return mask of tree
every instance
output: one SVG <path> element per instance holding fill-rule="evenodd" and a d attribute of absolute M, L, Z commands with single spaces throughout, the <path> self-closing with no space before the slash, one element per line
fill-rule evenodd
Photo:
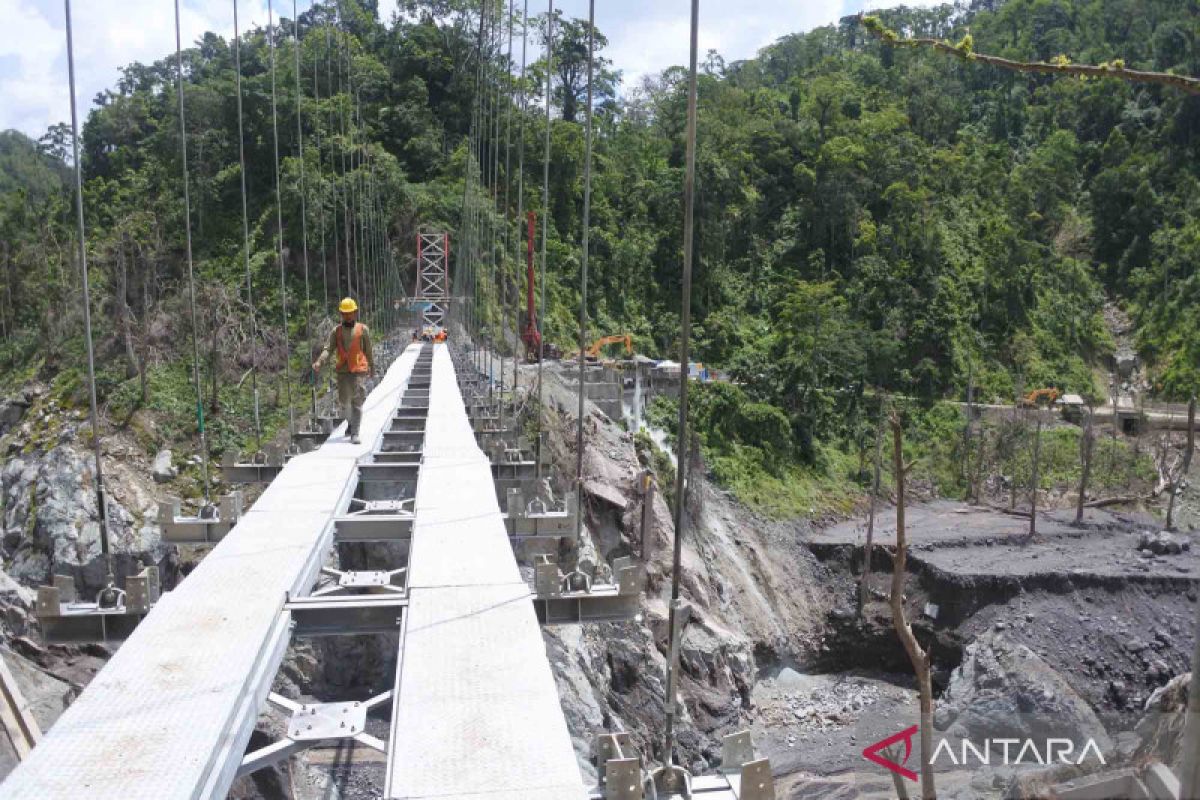
<path fill-rule="evenodd" d="M 917 679 L 919 696 L 921 751 L 921 783 L 923 800 L 936 800 L 936 790 L 932 760 L 933 750 L 933 697 L 930 653 L 922 648 L 907 620 L 904 603 L 907 573 L 906 502 L 905 498 L 906 478 L 911 466 L 903 461 L 903 426 L 899 413 L 893 409 L 890 416 L 893 445 L 894 472 L 896 484 L 896 544 L 890 597 L 893 625 L 913 667 Z"/>
<path fill-rule="evenodd" d="M 580 107 L 586 100 L 588 72 L 588 55 L 589 23 L 585 20 L 564 17 L 560 9 L 554 11 L 554 32 L 553 57 L 554 79 L 554 100 L 565 122 L 576 122 L 580 113 Z M 599 53 L 608 45 L 608 40 L 598 29 L 594 29 L 593 103 L 602 106 L 614 99 L 621 74 L 612 69 L 612 61 Z M 544 58 L 532 64 L 531 70 L 539 86 L 544 86 L 546 63 Z M 547 15 L 541 14 L 538 23 L 545 42 Z"/>

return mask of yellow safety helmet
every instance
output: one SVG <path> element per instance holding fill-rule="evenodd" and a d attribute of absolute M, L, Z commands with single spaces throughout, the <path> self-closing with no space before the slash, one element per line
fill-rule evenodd
<path fill-rule="evenodd" d="M 352 313 L 358 311 L 358 306 L 355 300 L 349 297 L 345 297 L 339 304 L 339 311 L 342 313 Z"/>

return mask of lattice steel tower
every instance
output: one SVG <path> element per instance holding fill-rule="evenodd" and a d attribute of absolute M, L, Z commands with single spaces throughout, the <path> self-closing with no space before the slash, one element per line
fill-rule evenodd
<path fill-rule="evenodd" d="M 418 267 L 415 301 L 422 303 L 422 325 L 443 327 L 450 298 L 449 285 L 449 256 L 450 246 L 448 233 L 418 233 L 417 241 L 418 257 L 417 261 Z"/>

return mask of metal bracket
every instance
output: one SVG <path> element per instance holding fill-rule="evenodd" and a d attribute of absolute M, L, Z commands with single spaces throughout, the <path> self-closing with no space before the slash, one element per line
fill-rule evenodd
<path fill-rule="evenodd" d="M 543 554 L 536 557 L 535 570 L 535 608 L 540 623 L 549 625 L 632 620 L 640 619 L 640 598 L 643 572 L 627 557 L 617 558 L 612 564 L 612 581 L 595 580 L 577 571 L 564 575 L 551 556 Z"/>
<path fill-rule="evenodd" d="M 162 538 L 168 542 L 205 544 L 218 542 L 232 529 L 244 511 L 244 498 L 242 492 L 236 491 L 220 497 L 217 505 L 203 505 L 196 516 L 180 516 L 182 502 L 180 498 L 172 496 L 159 502 L 157 521 L 162 531 Z"/>
<path fill-rule="evenodd" d="M 552 507 L 536 496 L 526 502 L 523 488 L 509 488 L 507 492 L 506 523 L 510 537 L 517 539 L 532 539 L 547 538 L 558 539 L 569 538 L 574 540 L 575 532 L 575 518 L 578 512 L 578 495 L 573 491 L 567 495 L 564 501 Z"/>
<path fill-rule="evenodd" d="M 313 596 L 293 598 L 286 602 L 284 608 L 290 613 L 294 635 L 306 637 L 383 633 L 397 630 L 403 611 L 408 606 L 408 599 L 400 594 L 389 593 L 366 595 Z"/>
<path fill-rule="evenodd" d="M 365 732 L 366 716 L 369 710 L 391 700 L 392 692 L 388 691 L 364 701 L 305 704 L 300 704 L 275 693 L 268 695 L 268 702 L 291 712 L 287 737 L 245 755 L 237 773 L 239 777 L 277 763 L 322 741 L 353 740 L 384 753 L 388 750 L 385 742 Z"/>
<path fill-rule="evenodd" d="M 54 574 L 52 586 L 38 586 L 35 610 L 45 641 L 52 643 L 76 643 L 122 641 L 130 635 L 138 623 L 160 598 L 161 588 L 158 567 L 150 566 L 142 569 L 138 574 L 125 577 L 125 591 L 119 592 L 116 604 L 112 606 L 102 606 L 98 595 L 96 602 L 80 601 L 73 577 Z"/>
<path fill-rule="evenodd" d="M 776 795 L 768 758 L 757 758 L 749 731 L 741 731 L 724 737 L 722 744 L 722 764 L 716 775 L 692 776 L 677 766 L 649 771 L 644 769 L 640 758 L 633 747 L 630 735 L 624 732 L 603 733 L 596 736 L 593 746 L 593 758 L 598 774 L 598 785 L 589 793 L 592 800 L 644 800 L 646 787 L 651 781 L 661 785 L 654 796 L 664 800 L 702 796 L 706 800 L 775 800 Z M 665 784 L 671 786 L 664 793 L 662 788 Z"/>
<path fill-rule="evenodd" d="M 284 449 L 277 444 L 268 444 L 260 451 L 252 455 L 249 461 L 238 461 L 238 454 L 227 450 L 223 457 L 221 466 L 224 479 L 230 483 L 268 483 L 278 476 L 286 461 Z"/>

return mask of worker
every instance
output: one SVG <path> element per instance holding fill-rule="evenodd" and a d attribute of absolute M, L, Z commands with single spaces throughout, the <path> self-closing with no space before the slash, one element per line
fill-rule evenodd
<path fill-rule="evenodd" d="M 447 338 L 447 333 L 445 329 L 440 329 L 434 338 L 434 342 L 439 343 L 444 343 Z"/>
<path fill-rule="evenodd" d="M 353 298 L 347 297 L 340 302 L 338 309 L 341 315 L 341 324 L 334 328 L 325 347 L 318 358 L 312 365 L 314 374 L 318 373 L 331 354 L 336 353 L 336 371 L 338 400 L 347 423 L 347 434 L 351 443 L 358 444 L 363 405 L 366 393 L 365 384 L 366 378 L 376 376 L 368 326 L 357 321 L 358 305 Z"/>

